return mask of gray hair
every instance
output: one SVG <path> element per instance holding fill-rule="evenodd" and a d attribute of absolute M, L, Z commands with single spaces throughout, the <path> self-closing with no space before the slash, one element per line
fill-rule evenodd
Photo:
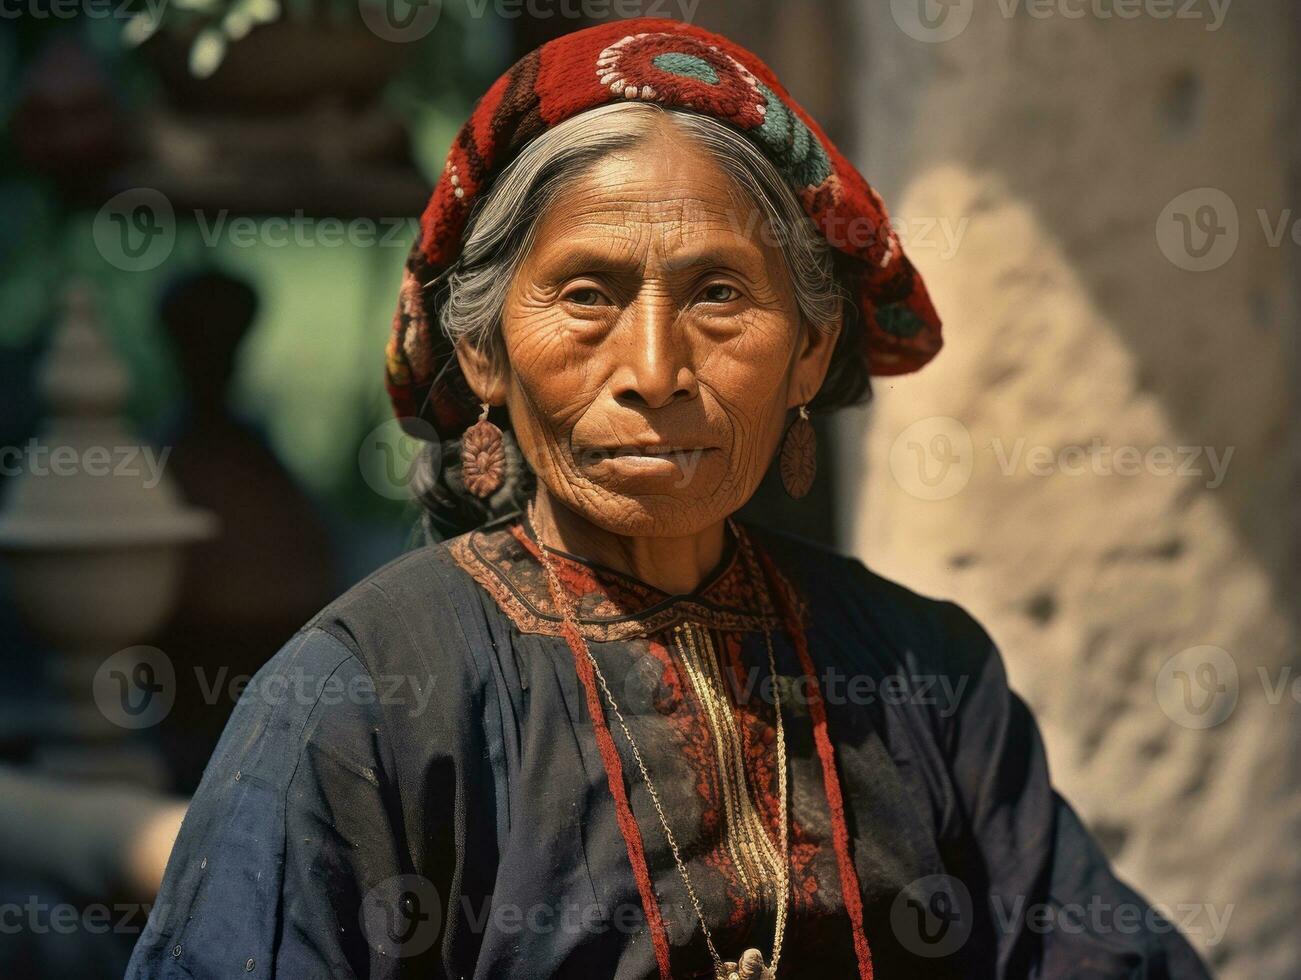
<path fill-rule="evenodd" d="M 432 285 L 441 292 L 436 301 L 441 329 L 453 343 L 464 339 L 493 357 L 505 354 L 500 341 L 501 316 L 511 282 L 533 242 L 539 219 L 563 185 L 610 152 L 631 147 L 643 140 L 665 116 L 719 164 L 758 207 L 765 222 L 756 228 L 784 257 L 802 321 L 816 329 L 829 329 L 841 314 L 847 297 L 836 270 L 834 251 L 814 227 L 794 193 L 773 163 L 746 136 L 712 117 L 644 102 L 619 102 L 582 113 L 540 134 L 504 169 L 470 217 L 459 260 Z"/>

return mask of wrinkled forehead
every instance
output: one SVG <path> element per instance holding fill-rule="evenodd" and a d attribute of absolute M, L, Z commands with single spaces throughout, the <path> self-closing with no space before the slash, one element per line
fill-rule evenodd
<path fill-rule="evenodd" d="M 712 156 L 685 139 L 656 134 L 629 148 L 610 152 L 566 182 L 541 215 L 534 240 L 535 259 L 550 260 L 603 250 L 615 254 L 633 253 L 666 261 L 687 260 L 683 253 L 707 249 L 757 270 L 769 270 L 780 263 L 780 254 L 769 245 L 765 218 L 754 200 Z"/>

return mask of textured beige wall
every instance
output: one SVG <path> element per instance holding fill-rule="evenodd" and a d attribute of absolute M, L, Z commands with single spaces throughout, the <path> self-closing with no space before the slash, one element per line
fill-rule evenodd
<path fill-rule="evenodd" d="M 1036 3 L 954 0 L 941 30 L 963 29 L 942 42 L 914 19 L 918 0 L 856 4 L 859 61 L 845 96 L 857 109 L 859 139 L 852 155 L 879 184 L 947 322 L 948 348 L 921 376 L 879 384 L 874 407 L 843 419 L 842 517 L 854 550 L 877 570 L 922 592 L 956 598 L 986 624 L 1005 654 L 1014 686 L 1031 702 L 1045 731 L 1055 781 L 1101 838 L 1121 873 L 1157 903 L 1202 907 L 1190 931 L 1222 977 L 1260 980 L 1301 976 L 1298 715 L 1298 474 L 1295 274 L 1301 245 L 1269 240 L 1296 198 L 1290 167 L 1296 54 L 1287 0 L 1127 4 L 1135 18 L 1107 14 L 1123 4 Z M 1208 914 L 1230 921 L 1218 943 Z"/>

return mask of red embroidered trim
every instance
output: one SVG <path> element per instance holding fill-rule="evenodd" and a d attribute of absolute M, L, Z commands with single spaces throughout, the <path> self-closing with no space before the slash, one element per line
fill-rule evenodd
<path fill-rule="evenodd" d="M 862 901 L 857 874 L 852 861 L 842 795 L 834 757 L 834 749 L 829 737 L 825 707 L 801 621 L 800 611 L 792 590 L 769 556 L 759 549 L 754 549 L 767 577 L 775 583 L 778 600 L 803 671 L 808 680 L 809 706 L 816 746 L 822 766 L 824 789 L 831 816 L 834 844 L 840 875 L 840 882 L 845 909 L 849 915 L 861 980 L 873 980 L 874 973 L 870 948 L 864 931 Z"/>
<path fill-rule="evenodd" d="M 775 585 L 784 624 L 797 653 L 803 673 L 808 680 L 809 706 L 815 742 L 821 764 L 825 796 L 828 804 L 843 901 L 850 922 L 860 980 L 875 980 L 869 943 L 864 930 L 862 898 L 856 871 L 853 865 L 843 801 L 823 699 L 806 641 L 803 612 L 791 588 L 767 554 L 756 548 L 752 551 L 757 556 L 766 578 Z M 595 675 L 580 634 L 566 621 L 560 629 L 574 657 L 577 673 L 584 688 L 596 738 L 616 807 L 617 823 L 622 834 L 647 920 L 661 980 L 672 980 L 669 959 L 669 939 L 647 865 L 643 840 L 627 796 L 622 763 L 609 729 Z M 751 547 L 747 537 L 742 546 Z"/>
<path fill-rule="evenodd" d="M 573 655 L 577 673 L 583 685 L 597 743 L 607 774 L 607 781 L 615 803 L 618 826 L 624 839 L 650 932 L 661 980 L 672 980 L 669 958 L 669 940 L 658 899 L 654 891 L 646 860 L 643 841 L 626 792 L 622 763 L 608 726 L 593 670 L 581 637 L 569 621 L 561 625 L 562 633 Z"/>
<path fill-rule="evenodd" d="M 580 605 L 592 597 L 586 594 L 591 587 L 605 594 L 597 604 L 588 603 L 578 618 L 578 630 L 587 641 L 604 642 L 652 635 L 685 620 L 720 631 L 753 632 L 780 627 L 778 617 L 742 612 L 748 596 L 738 590 L 742 575 L 729 567 L 697 599 L 652 595 L 650 589 L 630 579 L 617 588 L 610 581 L 589 585 L 570 576 L 594 575 L 590 569 L 581 568 L 568 558 L 552 557 L 562 578 L 575 587 Z M 521 549 L 520 554 L 538 558 L 537 546 L 516 523 L 508 529 L 489 532 L 475 531 L 451 540 L 447 545 L 449 554 L 464 571 L 483 587 L 520 632 L 561 637 L 561 616 L 536 590 L 545 588 L 539 565 L 524 570 L 500 550 L 502 537 L 508 537 Z"/>

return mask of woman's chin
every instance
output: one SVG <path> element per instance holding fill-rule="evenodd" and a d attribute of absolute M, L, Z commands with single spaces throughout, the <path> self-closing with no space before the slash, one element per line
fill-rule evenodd
<path fill-rule="evenodd" d="M 684 480 L 681 470 L 664 465 L 662 460 L 644 463 L 640 460 L 619 459 L 599 462 L 581 470 L 586 486 L 577 495 L 567 486 L 559 495 L 562 502 L 594 525 L 616 534 L 640 537 L 676 537 L 694 534 L 730 516 L 743 502 L 718 491 L 724 480 L 719 476 L 706 477 L 698 472 L 694 480 Z"/>

